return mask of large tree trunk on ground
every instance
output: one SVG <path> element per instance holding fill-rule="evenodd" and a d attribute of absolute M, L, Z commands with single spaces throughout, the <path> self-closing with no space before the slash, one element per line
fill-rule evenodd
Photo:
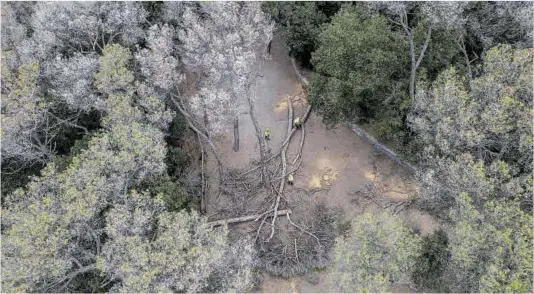
<path fill-rule="evenodd" d="M 291 61 L 294 71 L 298 78 L 304 86 L 309 86 L 309 83 L 307 79 L 301 74 L 296 65 L 296 63 L 294 58 L 291 58 Z"/>
<path fill-rule="evenodd" d="M 287 170 L 286 156 L 287 148 L 289 144 L 289 141 L 295 129 L 293 127 L 293 109 L 292 102 L 289 95 L 287 99 L 288 105 L 288 123 L 286 139 L 288 143 L 284 145 L 281 152 L 282 168 L 282 178 L 280 184 L 279 191 L 277 192 L 277 196 L 274 209 L 275 214 L 272 221 L 271 226 L 271 233 L 267 241 L 267 242 L 271 240 L 274 235 L 276 218 L 281 197 L 283 193 L 286 179 L 285 175 Z"/>
<path fill-rule="evenodd" d="M 233 125 L 234 135 L 234 141 L 233 148 L 234 152 L 240 151 L 239 150 L 239 121 L 237 115 L 234 119 Z"/>
<path fill-rule="evenodd" d="M 259 215 L 254 215 L 235 218 L 220 220 L 207 223 L 212 226 L 218 226 L 227 224 L 243 222 L 252 221 L 256 221 L 260 219 L 263 215 L 264 214 L 257 214 Z M 287 209 L 288 210 L 281 210 L 277 211 L 276 216 L 281 216 L 291 214 L 291 210 Z M 271 211 L 269 214 L 273 214 Z"/>
<path fill-rule="evenodd" d="M 352 124 L 351 129 L 362 138 L 371 144 L 376 149 L 398 164 L 405 167 L 413 173 L 417 173 L 417 168 L 404 160 L 398 157 L 395 152 L 394 152 L 384 145 L 379 142 L 371 135 L 365 131 L 361 128 L 354 124 Z"/>

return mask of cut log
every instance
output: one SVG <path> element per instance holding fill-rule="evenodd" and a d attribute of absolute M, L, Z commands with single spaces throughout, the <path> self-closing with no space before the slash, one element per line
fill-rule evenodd
<path fill-rule="evenodd" d="M 351 128 L 356 134 L 369 143 L 376 149 L 398 164 L 408 169 L 411 173 L 416 173 L 417 171 L 416 167 L 412 165 L 406 161 L 398 157 L 397 154 L 381 143 L 375 138 L 364 130 L 358 126 L 352 123 Z"/>
<path fill-rule="evenodd" d="M 235 218 L 233 218 L 215 221 L 207 223 L 213 227 L 215 226 L 219 226 L 227 224 L 243 222 L 260 220 L 259 219 L 261 216 L 261 214 L 258 214 L 254 215 L 246 216 Z M 275 216 L 279 216 L 288 215 L 292 213 L 293 212 L 289 209 L 285 209 L 287 210 L 279 210 L 275 215 Z M 271 217 L 272 215 L 267 214 Z"/>

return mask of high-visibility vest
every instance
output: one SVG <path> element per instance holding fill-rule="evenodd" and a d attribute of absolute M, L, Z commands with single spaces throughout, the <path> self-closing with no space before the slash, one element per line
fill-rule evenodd
<path fill-rule="evenodd" d="M 292 183 L 294 182 L 293 174 L 289 174 L 288 177 L 288 181 Z"/>
<path fill-rule="evenodd" d="M 294 121 L 295 126 L 299 126 L 301 123 L 301 118 L 299 117 L 297 117 Z"/>
<path fill-rule="evenodd" d="M 264 132 L 264 136 L 266 136 L 266 137 L 270 135 L 270 130 L 268 129 L 267 128 Z"/>

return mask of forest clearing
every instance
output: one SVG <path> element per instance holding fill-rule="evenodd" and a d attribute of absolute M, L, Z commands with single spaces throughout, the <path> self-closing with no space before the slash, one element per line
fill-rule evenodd
<path fill-rule="evenodd" d="M 157 293 L 316 293 L 408 293 L 531 293 L 533 289 L 533 125 L 534 119 L 533 62 L 534 2 L 443 1 L 395 2 L 299 1 L 295 2 L 169 1 L 28 2 L 2 1 L 1 5 L 1 292 L 72 293 Z"/>
<path fill-rule="evenodd" d="M 386 157 L 357 135 L 347 126 L 340 126 L 334 129 L 328 129 L 316 115 L 311 114 L 304 124 L 305 132 L 305 140 L 301 153 L 302 163 L 297 164 L 294 160 L 300 149 L 301 132 L 296 133 L 290 142 L 287 153 L 288 164 L 288 169 L 298 168 L 295 172 L 295 186 L 286 186 L 282 208 L 292 210 L 291 219 L 298 223 L 302 219 L 319 203 L 342 210 L 344 219 L 349 220 L 366 212 L 372 212 L 387 206 L 393 211 L 396 205 L 416 198 L 418 187 L 413 175 Z M 293 69 L 285 46 L 276 36 L 272 45 L 272 56 L 264 62 L 262 76 L 258 89 L 260 96 L 256 105 L 259 125 L 271 128 L 271 139 L 268 143 L 268 148 L 274 151 L 278 149 L 285 139 L 288 119 L 288 95 L 292 101 L 295 117 L 304 113 L 308 104 L 304 91 Z M 241 137 L 250 139 L 240 141 L 240 152 L 236 153 L 231 149 L 232 136 L 224 137 L 214 143 L 220 147 L 222 161 L 229 167 L 247 170 L 251 161 L 256 158 L 259 151 L 257 140 L 251 140 L 255 135 L 252 123 L 247 121 L 249 113 L 243 112 L 241 120 Z M 261 291 L 270 293 L 311 292 L 327 292 L 330 286 L 321 284 L 313 285 L 304 278 L 280 279 L 265 274 L 260 287 Z M 430 234 L 439 227 L 437 220 L 429 214 L 415 208 L 403 207 L 396 212 L 417 230 L 424 234 Z M 217 192 L 208 197 L 207 215 L 213 215 L 218 207 L 224 207 L 224 203 L 227 199 L 222 198 L 217 201 Z M 257 228 L 261 219 L 255 222 L 233 225 L 235 230 L 247 232 Z M 291 226 L 282 216 L 276 230 L 284 230 Z M 380 191 L 377 196 L 371 196 L 370 185 L 379 186 Z M 254 214 L 253 208 L 249 211 L 241 211 L 241 215 Z M 216 163 L 212 161 L 212 171 L 216 170 Z M 211 185 L 216 186 L 216 179 Z M 213 219 L 220 218 L 214 214 Z M 212 178 L 217 179 L 216 173 Z"/>

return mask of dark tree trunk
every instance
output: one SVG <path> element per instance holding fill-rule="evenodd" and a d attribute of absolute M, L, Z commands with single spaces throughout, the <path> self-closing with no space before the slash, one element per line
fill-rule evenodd
<path fill-rule="evenodd" d="M 270 181 L 270 177 L 268 171 L 264 162 L 267 158 L 267 149 L 265 145 L 265 139 L 262 135 L 262 131 L 258 122 L 257 119 L 254 106 L 254 102 L 249 92 L 247 92 L 247 99 L 249 106 L 249 114 L 254 126 L 256 135 L 258 140 L 260 151 L 260 159 L 261 173 L 262 181 L 265 187 L 265 188 L 269 189 Z"/>
<path fill-rule="evenodd" d="M 233 127 L 234 129 L 234 143 L 233 148 L 234 152 L 235 152 L 239 151 L 239 123 L 237 115 L 234 119 Z"/>

